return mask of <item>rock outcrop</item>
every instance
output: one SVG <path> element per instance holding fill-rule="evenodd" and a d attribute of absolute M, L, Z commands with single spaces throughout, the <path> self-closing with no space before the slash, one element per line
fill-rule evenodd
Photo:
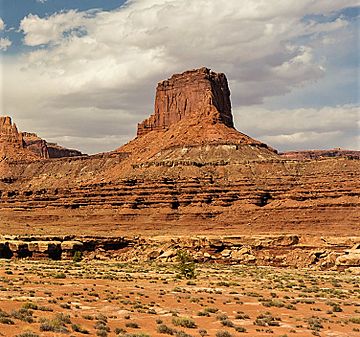
<path fill-rule="evenodd" d="M 202 68 L 174 75 L 169 79 L 159 83 L 156 90 L 155 107 L 154 114 L 138 125 L 137 135 L 141 136 L 153 130 L 165 130 L 185 118 L 195 118 L 211 120 L 213 123 L 220 122 L 233 129 L 233 119 L 231 111 L 230 92 L 226 77 L 223 73 L 215 73 L 206 68 Z"/>
<path fill-rule="evenodd" d="M 8 167 L 8 163 L 12 161 L 32 160 L 40 158 L 35 154 L 31 151 L 27 149 L 22 133 L 18 131 L 16 124 L 12 122 L 11 118 L 8 116 L 0 116 L 0 175 L 5 175 L 3 174 L 12 175 Z"/>
<path fill-rule="evenodd" d="M 0 116 L 0 153 L 10 160 L 24 160 L 56 158 L 79 156 L 84 155 L 79 151 L 65 148 L 54 143 L 49 143 L 45 140 L 37 136 L 37 134 L 28 132 L 22 132 L 18 131 L 16 124 L 12 122 L 11 118 L 7 116 Z"/>
<path fill-rule="evenodd" d="M 18 130 L 16 124 L 14 123 L 13 125 L 11 118 L 7 116 L 4 117 L 0 116 L 0 144 L 4 144 L 3 145 L 7 144 L 13 146 L 17 148 L 24 148 L 24 143 L 22 135 Z"/>
<path fill-rule="evenodd" d="M 22 134 L 24 141 L 24 147 L 25 147 L 31 151 L 36 154 L 41 158 L 49 158 L 49 154 L 48 149 L 47 142 L 39 137 L 34 133 L 24 132 L 20 133 Z"/>
<path fill-rule="evenodd" d="M 0 258 L 28 258 L 35 259 L 48 258 L 56 260 L 73 258 L 75 252 L 80 252 L 85 259 L 92 258 L 104 260 L 111 259 L 127 262 L 157 260 L 163 262 L 173 262 L 177 260 L 177 251 L 186 250 L 196 262 L 214 262 L 226 264 L 240 264 L 299 268 L 308 267 L 316 269 L 343 269 L 360 266 L 360 250 L 355 249 L 347 250 L 356 242 L 360 246 L 360 237 L 352 237 L 339 241 L 336 236 L 337 244 L 331 244 L 333 237 L 309 237 L 298 235 L 283 235 L 258 235 L 248 236 L 244 235 L 228 236 L 188 236 L 154 237 L 150 238 L 138 236 L 76 236 L 72 235 L 60 236 L 33 235 L 33 236 L 10 235 L 0 236 Z"/>
<path fill-rule="evenodd" d="M 41 138 L 36 134 L 27 132 L 22 132 L 23 140 L 24 138 L 25 147 L 41 157 L 45 159 L 52 158 L 72 157 L 77 156 L 81 156 L 83 155 L 80 151 L 63 147 L 55 143 L 50 143 L 45 140 Z"/>

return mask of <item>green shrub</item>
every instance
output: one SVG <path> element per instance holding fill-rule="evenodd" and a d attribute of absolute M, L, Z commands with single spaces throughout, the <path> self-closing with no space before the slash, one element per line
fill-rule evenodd
<path fill-rule="evenodd" d="M 77 263 L 78 262 L 82 261 L 83 257 L 83 255 L 81 251 L 75 251 L 74 255 L 73 256 L 73 262 Z"/>
<path fill-rule="evenodd" d="M 196 266 L 194 261 L 193 260 L 192 256 L 185 251 L 181 250 L 180 249 L 177 253 L 177 258 L 178 262 L 177 269 L 179 276 L 184 277 L 188 279 L 192 279 L 196 277 L 195 272 Z"/>

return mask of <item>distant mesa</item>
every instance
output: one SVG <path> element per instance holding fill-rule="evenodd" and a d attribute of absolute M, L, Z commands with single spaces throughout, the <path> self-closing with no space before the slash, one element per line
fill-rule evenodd
<path fill-rule="evenodd" d="M 338 148 L 326 150 L 311 150 L 295 151 L 291 151 L 280 153 L 280 156 L 287 159 L 298 160 L 315 160 L 323 158 L 346 157 L 352 159 L 360 159 L 360 151 L 353 150 L 349 150 Z"/>
<path fill-rule="evenodd" d="M 3 157 L 12 160 L 40 159 L 57 158 L 79 156 L 84 155 L 79 151 L 65 148 L 53 143 L 49 143 L 45 140 L 39 137 L 35 133 L 23 132 L 19 132 L 15 123 L 12 122 L 11 117 L 7 116 L 0 116 L 0 152 Z"/>

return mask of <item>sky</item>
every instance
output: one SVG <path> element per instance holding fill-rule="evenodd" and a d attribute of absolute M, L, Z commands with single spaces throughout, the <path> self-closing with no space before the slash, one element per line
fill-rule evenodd
<path fill-rule="evenodd" d="M 224 72 L 229 80 L 235 125 L 238 130 L 264 142 L 281 151 L 308 149 L 327 149 L 337 147 L 360 150 L 359 80 L 359 0 L 353 0 L 145 0 L 0 0 L 0 115 L 10 115 L 22 131 L 34 132 L 47 140 L 91 154 L 115 149 L 135 137 L 137 124 L 153 112 L 156 83 L 169 77 L 174 73 L 205 66 L 217 72 Z"/>

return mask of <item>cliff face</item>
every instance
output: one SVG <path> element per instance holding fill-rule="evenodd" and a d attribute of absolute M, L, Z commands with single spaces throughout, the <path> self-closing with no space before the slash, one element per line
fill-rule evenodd
<path fill-rule="evenodd" d="M 3 144 L 5 147 L 5 144 L 18 148 L 24 148 L 24 143 L 22 135 L 18 131 L 17 127 L 15 123 L 13 125 L 11 118 L 7 116 L 4 117 L 0 116 L 0 144 Z"/>
<path fill-rule="evenodd" d="M 48 149 L 47 142 L 39 137 L 34 133 L 22 132 L 22 134 L 24 141 L 25 147 L 40 157 L 45 159 L 49 158 L 49 154 Z"/>
<path fill-rule="evenodd" d="M 169 79 L 158 83 L 156 91 L 154 114 L 138 125 L 137 135 L 141 136 L 153 130 L 165 130 L 183 119 L 188 118 L 210 119 L 214 123 L 219 122 L 224 124 L 229 127 L 234 128 L 231 110 L 230 93 L 226 77 L 223 73 L 215 73 L 206 68 L 203 68 L 195 70 L 187 71 L 181 74 L 174 75 Z"/>

